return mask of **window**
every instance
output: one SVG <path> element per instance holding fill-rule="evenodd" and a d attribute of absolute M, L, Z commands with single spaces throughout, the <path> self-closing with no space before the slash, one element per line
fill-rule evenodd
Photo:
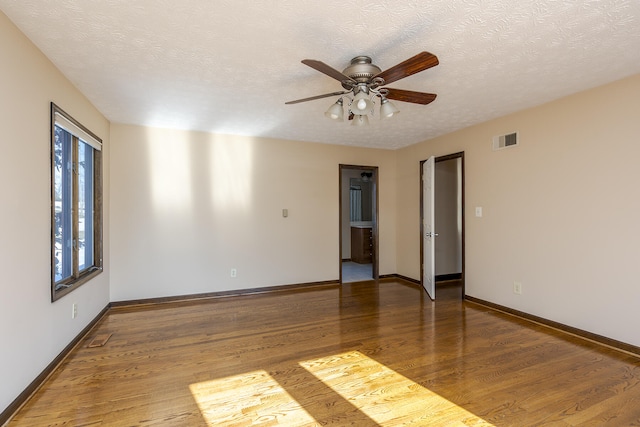
<path fill-rule="evenodd" d="M 52 302 L 65 295 L 102 271 L 102 219 L 101 140 L 58 107 L 51 103 L 51 119 L 52 219 Z"/>

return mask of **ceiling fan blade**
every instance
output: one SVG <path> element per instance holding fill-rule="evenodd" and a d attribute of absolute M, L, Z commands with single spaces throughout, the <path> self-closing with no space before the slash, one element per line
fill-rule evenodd
<path fill-rule="evenodd" d="M 300 61 L 304 64 L 313 68 L 318 71 L 341 82 L 349 81 L 350 82 L 356 83 L 356 81 L 339 71 L 320 61 L 308 59 Z"/>
<path fill-rule="evenodd" d="M 437 96 L 436 94 L 419 92 L 397 89 L 385 88 L 388 92 L 386 98 L 404 102 L 416 103 L 419 104 L 426 105 L 430 103 L 435 100 Z"/>
<path fill-rule="evenodd" d="M 379 73 L 374 77 L 380 77 L 384 80 L 384 84 L 388 84 L 409 76 L 440 64 L 438 58 L 434 55 L 428 52 L 422 52 L 404 61 L 397 65 Z"/>
<path fill-rule="evenodd" d="M 340 92 L 336 92 L 305 98 L 296 100 L 285 102 L 285 104 L 294 104 L 313 100 L 320 99 L 328 97 L 341 95 L 346 94 L 351 92 L 349 91 L 338 91 Z"/>

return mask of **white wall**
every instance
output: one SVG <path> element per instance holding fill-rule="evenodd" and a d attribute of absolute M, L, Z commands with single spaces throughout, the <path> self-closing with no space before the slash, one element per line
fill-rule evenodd
<path fill-rule="evenodd" d="M 469 295 L 638 346 L 640 342 L 640 331 L 637 327 L 637 307 L 640 295 L 637 277 L 640 198 L 638 194 L 640 146 L 640 74 L 632 77 L 412 146 L 397 152 L 398 198 L 398 274 L 419 279 L 419 161 L 432 155 L 436 156 L 465 151 L 466 291 Z M 491 150 L 491 137 L 513 131 L 519 131 L 522 146 L 495 152 Z M 522 281 L 523 295 L 513 294 L 513 281 Z M 483 207 L 484 215 L 481 219 L 474 216 L 475 206 Z"/>
<path fill-rule="evenodd" d="M 105 272 L 58 301 L 51 303 L 50 284 L 51 267 L 50 256 L 50 101 L 54 102 L 103 139 L 104 147 L 104 216 L 105 254 L 109 249 L 109 175 L 109 123 L 61 74 L 0 11 L 0 127 L 2 134 L 0 141 L 0 236 L 0 270 L 2 274 L 2 294 L 0 301 L 0 408 L 1 413 L 108 303 L 109 259 L 105 256 Z M 71 307 L 74 302 L 78 304 L 78 317 L 71 320 Z"/>
<path fill-rule="evenodd" d="M 379 167 L 380 207 L 380 274 L 395 273 L 395 156 L 388 151 L 196 132 L 177 131 L 113 124 L 111 129 L 112 141 L 112 250 L 111 301 L 117 301 L 333 280 L 339 279 L 339 164 L 363 164 Z M 231 268 L 237 269 L 237 278 L 230 278 Z M 282 218 L 282 208 L 289 210 L 288 218 Z"/>

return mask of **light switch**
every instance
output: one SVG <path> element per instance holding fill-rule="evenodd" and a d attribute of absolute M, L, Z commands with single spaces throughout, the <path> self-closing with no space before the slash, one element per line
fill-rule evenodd
<path fill-rule="evenodd" d="M 282 209 L 282 215 L 284 218 L 288 217 L 288 209 Z"/>
<path fill-rule="evenodd" d="M 477 217 L 481 217 L 483 216 L 482 207 L 476 207 L 475 210 L 475 216 Z"/>

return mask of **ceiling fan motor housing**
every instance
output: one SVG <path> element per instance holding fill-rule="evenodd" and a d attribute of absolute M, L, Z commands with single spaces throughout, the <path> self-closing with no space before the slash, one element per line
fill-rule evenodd
<path fill-rule="evenodd" d="M 351 78 L 359 83 L 369 83 L 373 77 L 381 72 L 381 69 L 377 66 L 373 64 L 371 58 L 367 56 L 357 56 L 351 60 L 351 64 L 343 70 L 343 74 Z M 343 83 L 342 86 L 346 89 L 350 89 L 354 86 Z"/>

